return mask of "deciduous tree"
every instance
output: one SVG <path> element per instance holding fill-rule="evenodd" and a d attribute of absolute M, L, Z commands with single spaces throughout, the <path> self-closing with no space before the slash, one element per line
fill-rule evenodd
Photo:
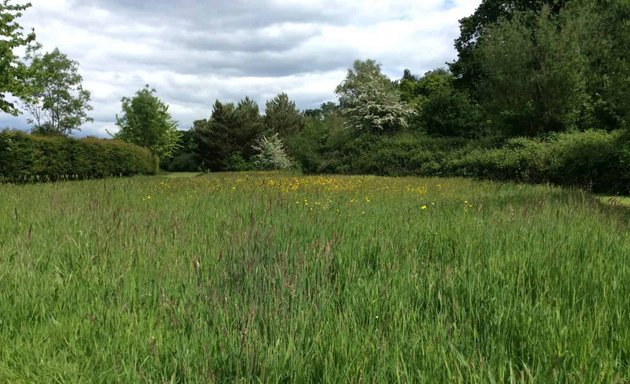
<path fill-rule="evenodd" d="M 22 15 L 22 12 L 32 5 L 28 3 L 20 5 L 11 4 L 9 0 L 0 0 L 0 111 L 14 115 L 18 115 L 19 111 L 12 101 L 8 100 L 7 96 L 12 95 L 16 97 L 21 97 L 29 94 L 28 89 L 24 86 L 25 68 L 13 51 L 17 48 L 27 46 L 35 41 L 35 36 L 34 30 L 25 34 L 22 27 L 17 21 Z"/>
<path fill-rule="evenodd" d="M 181 133 L 177 129 L 177 122 L 173 119 L 168 111 L 168 106 L 157 97 L 155 89 L 150 89 L 148 85 L 146 87 L 136 92 L 135 96 L 130 98 L 124 97 L 122 100 L 122 116 L 116 116 L 116 124 L 121 128 L 115 137 L 124 141 L 145 147 L 160 157 L 166 157 L 170 155 L 176 147 Z"/>
<path fill-rule="evenodd" d="M 581 53 L 578 29 L 580 24 L 575 23 L 567 24 L 565 19 L 552 14 L 550 8 L 546 7 L 540 12 L 522 12 L 489 28 L 478 46 L 480 62 L 487 75 L 477 82 L 478 94 L 484 94 L 483 100 L 487 114 L 497 127 L 506 129 L 509 134 L 532 136 L 553 131 L 562 131 L 577 127 L 582 111 L 588 100 L 585 84 L 586 64 L 584 57 Z"/>
<path fill-rule="evenodd" d="M 351 129 L 361 132 L 395 132 L 408 127 L 408 118 L 412 116 L 414 112 L 407 104 L 401 101 L 400 92 L 387 76 L 382 74 L 380 65 L 372 60 L 361 61 L 357 59 L 348 71 L 346 79 L 336 88 L 336 92 L 339 97 L 341 111 Z"/>
<path fill-rule="evenodd" d="M 25 109 L 32 115 L 26 120 L 33 125 L 33 132 L 43 134 L 58 134 L 67 135 L 80 128 L 83 123 L 93 121 L 86 113 L 92 109 L 89 103 L 90 99 L 90 92 L 82 87 L 82 77 L 78 71 L 78 63 L 70 59 L 57 49 L 47 53 L 41 53 L 39 46 L 28 50 L 25 60 L 28 64 L 27 73 L 25 83 L 30 95 L 23 97 Z"/>

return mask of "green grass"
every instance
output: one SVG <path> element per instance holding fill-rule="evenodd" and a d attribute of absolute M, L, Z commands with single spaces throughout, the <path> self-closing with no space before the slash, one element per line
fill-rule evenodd
<path fill-rule="evenodd" d="M 599 199 L 606 204 L 614 206 L 617 206 L 630 207 L 630 196 L 598 196 Z"/>
<path fill-rule="evenodd" d="M 185 178 L 147 177 L 0 187 L 0 382 L 20 383 L 143 382 L 163 383 L 254 382 L 421 382 L 625 383 L 630 379 L 630 216 L 627 210 L 605 205 L 586 193 L 558 188 L 446 179 L 351 177 L 295 177 L 283 174 L 224 174 Z"/>
<path fill-rule="evenodd" d="M 197 177 L 203 175 L 202 173 L 196 172 L 169 172 L 161 171 L 159 175 L 159 176 L 169 178 L 184 178 Z"/>

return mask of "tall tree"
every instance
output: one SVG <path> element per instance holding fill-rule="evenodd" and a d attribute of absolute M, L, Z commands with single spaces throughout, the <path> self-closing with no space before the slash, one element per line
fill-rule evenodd
<path fill-rule="evenodd" d="M 231 154 L 238 152 L 238 147 L 234 139 L 231 134 L 236 128 L 237 124 L 234 111 L 235 107 L 233 103 L 222 103 L 217 99 L 214 104 L 210 119 L 197 120 L 193 124 L 193 139 L 196 145 L 197 154 L 202 163 L 202 168 L 214 171 L 220 171 L 225 169 L 225 162 Z"/>
<path fill-rule="evenodd" d="M 0 111 L 14 115 L 18 115 L 19 111 L 13 103 L 7 99 L 8 94 L 18 97 L 22 97 L 29 94 L 28 89 L 24 87 L 25 69 L 24 65 L 20 62 L 14 52 L 16 48 L 27 46 L 35 41 L 35 35 L 34 31 L 24 34 L 22 26 L 16 21 L 22 16 L 22 12 L 31 6 L 30 2 L 22 5 L 11 4 L 9 0 L 0 0 Z"/>
<path fill-rule="evenodd" d="M 483 40 L 477 45 L 479 62 L 486 74 L 484 78 L 477 81 L 478 93 L 486 95 L 483 99 L 488 115 L 498 127 L 508 129 L 510 134 L 527 135 L 531 136 L 551 131 L 563 131 L 577 126 L 584 108 L 589 101 L 585 86 L 586 64 L 580 48 L 581 22 L 566 23 L 567 20 L 573 20 L 569 14 L 558 16 L 553 14 L 551 8 L 545 6 L 540 12 L 527 11 L 515 14 L 511 18 L 487 28 Z"/>
<path fill-rule="evenodd" d="M 402 89 L 403 99 L 416 108 L 416 117 L 413 121 L 414 127 L 432 135 L 443 136 L 479 136 L 480 132 L 480 115 L 479 106 L 473 102 L 465 89 L 459 89 L 454 86 L 454 75 L 446 69 L 438 69 L 429 72 L 419 78 L 406 71 L 399 85 Z"/>
<path fill-rule="evenodd" d="M 150 89 L 148 85 L 130 98 L 125 97 L 121 100 L 122 104 L 122 116 L 116 116 L 116 123 L 120 128 L 115 138 L 147 148 L 160 157 L 169 157 L 178 145 L 178 141 L 181 133 L 177 129 L 177 122 L 173 119 L 168 111 L 168 106 L 157 97 L 155 89 Z"/>
<path fill-rule="evenodd" d="M 479 6 L 473 14 L 460 20 L 460 35 L 455 41 L 455 47 L 458 52 L 458 60 L 451 65 L 451 70 L 461 85 L 472 89 L 475 82 L 484 76 L 484 71 L 478 60 L 476 47 L 483 38 L 489 28 L 503 20 L 510 20 L 516 14 L 523 12 L 539 12 L 546 4 L 552 13 L 558 14 L 568 0 L 483 0 Z"/>
<path fill-rule="evenodd" d="M 272 99 L 266 102 L 265 115 L 265 124 L 268 130 L 279 135 L 282 138 L 288 137 L 294 135 L 302 130 L 304 126 L 304 116 L 297 110 L 295 102 L 290 100 L 286 93 L 281 93 Z"/>
<path fill-rule="evenodd" d="M 255 152 L 252 146 L 257 140 L 263 136 L 265 129 L 264 122 L 257 103 L 248 97 L 246 97 L 238 103 L 235 110 L 236 121 L 237 121 L 236 129 L 233 133 L 234 138 L 242 156 L 245 161 L 249 161 Z"/>
<path fill-rule="evenodd" d="M 222 103 L 217 100 L 214 105 L 211 118 L 207 120 L 199 120 L 194 122 L 193 133 L 197 146 L 197 152 L 204 168 L 216 171 L 239 170 L 250 168 L 252 157 L 255 153 L 254 144 L 265 134 L 265 127 L 257 103 L 246 97 L 235 106 L 233 103 Z"/>
<path fill-rule="evenodd" d="M 31 95 L 24 97 L 24 106 L 31 116 L 28 121 L 33 127 L 33 132 L 44 134 L 59 134 L 68 135 L 79 128 L 83 123 L 94 120 L 86 114 L 93 108 L 89 105 L 90 97 L 90 92 L 82 88 L 82 77 L 78 72 L 78 63 L 70 59 L 57 49 L 47 53 L 41 53 L 40 46 L 28 50 L 25 60 L 28 64 L 27 76 L 25 83 Z"/>
<path fill-rule="evenodd" d="M 591 98 L 590 111 L 592 116 L 583 124 L 593 127 L 608 129 L 627 127 L 630 120 L 630 49 L 623 49 L 630 46 L 630 2 L 623 0 L 602 0 L 597 2 L 585 1 L 573 4 L 571 9 L 573 16 L 568 22 L 573 24 L 578 23 L 586 26 L 580 29 L 581 33 L 578 39 L 582 42 L 581 53 L 586 57 L 588 68 L 585 79 L 588 92 Z"/>
<path fill-rule="evenodd" d="M 380 65 L 372 60 L 361 61 L 357 60 L 353 63 L 353 68 L 349 69 L 345 80 L 336 88 L 336 92 L 339 97 L 341 111 L 351 128 L 358 132 L 395 132 L 408 127 L 408 120 L 414 113 L 413 109 L 401 101 L 400 92 L 387 76 L 382 74 Z"/>

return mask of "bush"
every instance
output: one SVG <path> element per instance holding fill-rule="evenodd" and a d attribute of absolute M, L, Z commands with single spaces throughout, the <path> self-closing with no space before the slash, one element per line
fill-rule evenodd
<path fill-rule="evenodd" d="M 347 137 L 326 148 L 325 152 L 318 156 L 323 159 L 315 172 L 353 174 L 367 174 L 397 176 L 415 175 L 424 176 L 434 176 L 445 175 L 443 167 L 451 156 L 456 156 L 466 148 L 474 148 L 483 144 L 477 140 L 468 140 L 460 138 L 432 137 L 423 134 L 404 133 L 390 136 L 385 135 L 365 134 L 353 137 Z M 304 168 L 305 173 L 310 171 Z"/>
<path fill-rule="evenodd" d="M 287 169 L 293 166 L 293 163 L 286 153 L 284 146 L 277 133 L 269 137 L 264 136 L 256 142 L 256 143 L 253 147 L 255 153 L 252 159 L 256 169 L 263 170 L 280 170 Z"/>
<path fill-rule="evenodd" d="M 588 131 L 567 133 L 552 134 L 544 138 L 535 139 L 517 138 L 508 140 L 504 146 L 494 149 L 478 149 L 448 163 L 449 174 L 468 176 L 498 180 L 512 180 L 533 183 L 548 183 L 585 188 L 597 192 L 630 193 L 630 154 L 628 150 L 628 142 L 621 132 Z"/>
<path fill-rule="evenodd" d="M 181 153 L 169 158 L 161 160 L 160 167 L 164 170 L 170 172 L 198 172 L 201 168 L 199 161 L 195 153 Z"/>
<path fill-rule="evenodd" d="M 156 174 L 158 166 L 158 159 L 146 149 L 134 145 L 112 140 L 91 138 L 76 139 L 54 136 L 36 136 L 17 131 L 3 130 L 0 134 L 0 181 L 9 182 L 55 181 L 59 180 L 100 178 L 110 176 L 128 176 L 138 174 Z"/>
<path fill-rule="evenodd" d="M 542 138 L 513 138 L 501 143 L 493 138 L 473 140 L 460 138 L 432 137 L 425 135 L 406 133 L 390 136 L 384 135 L 364 134 L 353 137 L 346 136 L 344 140 L 320 146 L 318 151 L 311 153 L 300 151 L 301 155 L 296 157 L 306 172 L 354 174 L 367 174 L 397 176 L 415 175 L 420 176 L 458 176 L 497 180 L 536 183 L 547 183 L 584 188 L 597 192 L 619 193 L 630 194 L 630 137 L 622 132 L 586 131 L 587 132 L 554 133 Z"/>

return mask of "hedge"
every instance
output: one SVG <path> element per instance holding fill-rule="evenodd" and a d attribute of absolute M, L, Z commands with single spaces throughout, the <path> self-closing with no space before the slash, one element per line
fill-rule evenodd
<path fill-rule="evenodd" d="M 459 176 L 472 178 L 533 183 L 552 183 L 558 185 L 583 188 L 596 192 L 630 194 L 630 140 L 628 132 L 620 131 L 591 131 L 559 133 L 540 138 L 513 138 L 503 142 L 496 139 L 474 140 L 435 138 L 419 135 L 400 135 L 392 137 L 375 137 L 366 135 L 348 140 L 341 145 L 310 157 L 306 168 L 302 162 L 304 172 L 356 174 L 368 174 L 398 176 L 414 175 L 421 176 Z"/>
<path fill-rule="evenodd" d="M 76 139 L 59 136 L 36 136 L 13 130 L 5 130 L 0 133 L 0 182 L 27 182 L 101 178 L 112 176 L 129 176 L 139 174 L 155 174 L 158 169 L 158 159 L 148 150 L 138 146 L 114 140 L 92 138 Z"/>
<path fill-rule="evenodd" d="M 596 192 L 630 194 L 630 141 L 624 136 L 625 132 L 586 131 L 555 134 L 539 139 L 516 138 L 508 140 L 506 144 L 500 148 L 472 151 L 458 158 L 452 159 L 446 166 L 448 173 L 455 175 L 497 180 L 508 180 L 532 183 L 551 183 L 559 185 L 584 188 Z"/>

